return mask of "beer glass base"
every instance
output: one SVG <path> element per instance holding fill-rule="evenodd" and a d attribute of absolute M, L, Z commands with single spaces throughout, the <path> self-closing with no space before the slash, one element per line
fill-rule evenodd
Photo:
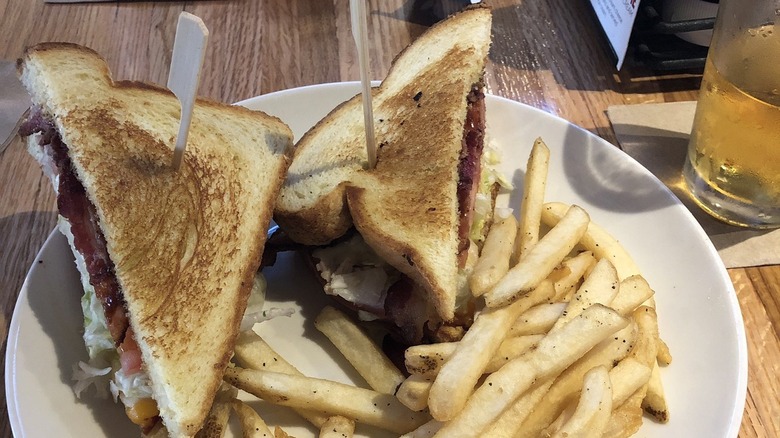
<path fill-rule="evenodd" d="M 693 167 L 687 162 L 683 174 L 685 181 L 694 201 L 706 212 L 717 219 L 732 225 L 761 229 L 780 228 L 780 206 L 764 208 L 744 202 L 719 191 L 710 185 L 707 181 L 700 177 Z"/>

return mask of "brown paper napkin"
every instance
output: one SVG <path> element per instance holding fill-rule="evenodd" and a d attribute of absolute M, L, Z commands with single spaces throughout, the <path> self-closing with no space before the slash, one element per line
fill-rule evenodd
<path fill-rule="evenodd" d="M 751 230 L 726 224 L 713 218 L 699 208 L 691 198 L 682 180 L 681 175 L 696 106 L 696 102 L 678 102 L 672 103 L 610 106 L 607 112 L 621 148 L 642 164 L 670 188 L 694 215 L 710 238 L 728 268 L 756 266 L 771 264 L 780 264 L 780 230 Z"/>

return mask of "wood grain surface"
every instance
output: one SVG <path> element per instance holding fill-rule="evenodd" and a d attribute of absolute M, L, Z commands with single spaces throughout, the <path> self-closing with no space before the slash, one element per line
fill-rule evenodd
<path fill-rule="evenodd" d="M 349 27 L 348 0 L 256 0 L 128 2 L 45 4 L 40 0 L 0 0 L 0 59 L 17 59 L 25 47 L 42 41 L 68 41 L 90 46 L 106 57 L 115 78 L 166 83 L 177 16 L 183 9 L 204 18 L 211 34 L 199 90 L 200 95 L 229 103 L 273 91 L 313 84 L 358 79 L 356 56 Z M 699 82 L 695 75 L 656 75 L 633 66 L 618 74 L 586 1 L 558 0 L 497 0 L 490 2 L 494 10 L 494 39 L 486 80 L 489 92 L 528 104 L 564 118 L 614 143 L 615 138 L 605 112 L 609 105 L 694 100 Z M 4 345 L 19 288 L 37 252 L 56 222 L 55 199 L 48 182 L 17 139 L 0 157 L 0 333 Z M 749 354 L 749 386 L 740 437 L 780 437 L 780 266 L 730 270 L 745 320 Z M 433 21 L 430 9 L 436 0 L 372 0 L 367 3 L 370 11 L 371 68 L 374 78 L 384 77 L 394 56 Z M 3 396 L 0 417 L 0 438 L 12 437 Z M 442 1 L 441 7 L 457 3 Z"/>

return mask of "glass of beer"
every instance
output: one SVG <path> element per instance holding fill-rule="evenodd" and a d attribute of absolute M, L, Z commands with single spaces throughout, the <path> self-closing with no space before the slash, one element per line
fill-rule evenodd
<path fill-rule="evenodd" d="M 715 217 L 731 224 L 756 228 L 780 228 L 780 28 L 774 29 L 780 15 L 780 0 L 721 0 L 703 77 L 684 172 L 684 178 L 695 200 L 702 208 Z"/>

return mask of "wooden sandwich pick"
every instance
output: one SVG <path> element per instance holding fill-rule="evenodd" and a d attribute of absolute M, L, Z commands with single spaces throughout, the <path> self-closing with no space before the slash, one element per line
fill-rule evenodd
<path fill-rule="evenodd" d="M 366 134 L 366 143 L 368 162 L 369 169 L 376 167 L 376 143 L 374 127 L 372 102 L 371 87 L 368 65 L 368 35 L 366 14 L 365 7 L 365 0 L 350 0 L 350 6 L 352 34 L 356 44 L 360 69 L 364 115 L 364 122 Z"/>
<path fill-rule="evenodd" d="M 202 20 L 193 14 L 182 12 L 179 16 L 167 86 L 172 91 L 179 101 L 181 106 L 181 119 L 174 150 L 173 167 L 176 171 L 180 166 L 185 149 L 199 82 L 201 69 L 205 53 L 209 32 Z"/>

